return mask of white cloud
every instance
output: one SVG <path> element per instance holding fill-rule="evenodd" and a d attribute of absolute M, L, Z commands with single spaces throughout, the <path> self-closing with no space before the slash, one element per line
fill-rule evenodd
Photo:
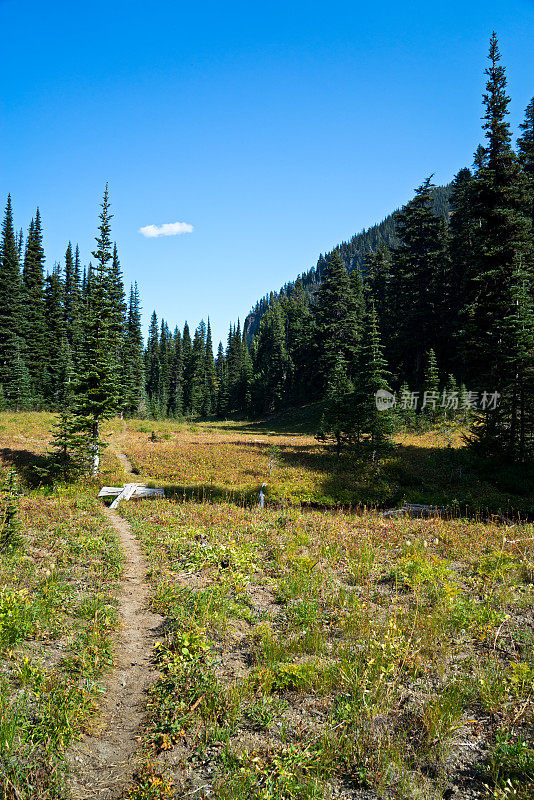
<path fill-rule="evenodd" d="M 151 225 L 141 227 L 138 232 L 142 234 L 144 237 L 153 238 L 164 236 L 171 236 L 194 232 L 191 224 L 183 222 L 175 222 L 173 223 L 166 223 L 159 226 Z"/>

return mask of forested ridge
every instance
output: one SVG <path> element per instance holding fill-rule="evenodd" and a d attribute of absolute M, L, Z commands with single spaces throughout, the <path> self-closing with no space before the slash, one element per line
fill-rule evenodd
<path fill-rule="evenodd" d="M 92 442 L 93 472 L 97 467 L 99 421 L 115 413 L 154 416 L 261 416 L 312 400 L 323 402 L 323 420 L 318 435 L 340 448 L 346 444 L 379 447 L 399 420 L 405 424 L 422 414 L 433 420 L 458 410 L 472 423 L 471 443 L 484 451 L 526 461 L 534 448 L 534 99 L 528 104 L 517 143 L 512 143 L 505 73 L 494 34 L 490 46 L 483 120 L 484 141 L 476 151 L 472 168 L 462 168 L 447 187 L 434 187 L 431 176 L 422 182 L 411 201 L 385 220 L 321 257 L 313 269 L 259 301 L 243 327 L 238 320 L 214 355 L 209 322 L 173 330 L 153 313 L 145 346 L 141 329 L 141 301 L 136 284 L 125 291 L 118 249 L 111 236 L 111 209 L 107 186 L 103 199 L 96 245 L 90 263 L 83 266 L 78 247 L 69 242 L 63 261 L 45 275 L 41 217 L 37 209 L 26 236 L 15 228 L 11 197 L 7 200 L 0 245 L 0 407 L 60 409 L 63 426 L 57 436 L 64 453 L 84 440 Z M 396 406 L 381 411 L 375 403 L 376 391 L 396 393 Z"/>
<path fill-rule="evenodd" d="M 343 242 L 336 247 L 348 272 L 356 268 L 365 271 L 368 257 L 382 247 L 389 249 L 400 246 L 400 241 L 396 233 L 395 216 L 397 211 L 389 215 L 379 223 L 354 235 L 349 241 Z M 271 292 L 260 299 L 247 316 L 244 323 L 244 331 L 249 343 L 258 330 L 263 315 L 272 303 L 281 297 L 289 297 L 294 290 L 296 281 L 287 283 L 277 292 Z M 316 266 L 299 276 L 304 291 L 309 298 L 314 293 L 321 280 L 323 269 L 332 253 L 320 254 Z M 431 191 L 433 212 L 439 217 L 448 217 L 450 210 L 450 186 L 441 187 L 435 186 Z"/>

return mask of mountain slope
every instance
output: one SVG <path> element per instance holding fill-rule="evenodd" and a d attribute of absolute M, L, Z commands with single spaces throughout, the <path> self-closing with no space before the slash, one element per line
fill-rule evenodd
<path fill-rule="evenodd" d="M 374 252 L 382 245 L 391 248 L 399 245 L 395 232 L 395 218 L 396 210 L 379 223 L 354 235 L 349 241 L 343 242 L 337 246 L 344 262 L 349 272 L 357 267 L 361 269 L 367 255 Z M 287 283 L 277 292 L 272 292 L 260 299 L 246 317 L 244 324 L 244 332 L 249 343 L 259 328 L 263 315 L 276 298 L 289 294 L 294 286 L 295 280 Z M 321 254 L 315 266 L 300 276 L 307 295 L 311 297 L 321 280 L 321 274 L 326 255 Z M 433 190 L 434 204 L 434 212 L 440 217 L 449 214 L 450 186 L 437 187 Z"/>

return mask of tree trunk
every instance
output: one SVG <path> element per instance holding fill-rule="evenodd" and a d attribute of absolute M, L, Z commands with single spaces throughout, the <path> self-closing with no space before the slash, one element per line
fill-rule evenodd
<path fill-rule="evenodd" d="M 99 419 L 95 418 L 92 425 L 91 457 L 91 473 L 92 477 L 97 477 L 99 470 Z"/>

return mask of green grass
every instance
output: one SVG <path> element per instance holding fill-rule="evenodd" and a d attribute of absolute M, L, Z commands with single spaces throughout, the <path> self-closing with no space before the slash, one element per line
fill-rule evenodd
<path fill-rule="evenodd" d="M 67 796 L 65 754 L 67 748 L 91 723 L 97 712 L 102 690 L 102 676 L 112 665 L 113 632 L 116 627 L 117 589 L 122 570 L 122 556 L 115 533 L 109 528 L 92 484 L 55 488 L 30 488 L 24 481 L 25 472 L 45 448 L 50 415 L 3 415 L 4 465 L 0 464 L 0 473 L 5 476 L 13 453 L 24 453 L 22 493 L 11 500 L 16 509 L 18 545 L 0 555 L 0 795 L 8 800 L 59 798 Z"/>
<path fill-rule="evenodd" d="M 347 455 L 340 465 L 307 434 L 310 418 L 299 419 L 271 420 L 264 425 L 185 423 L 112 420 L 103 436 L 118 443 L 146 479 L 178 488 L 164 500 L 125 503 L 121 508 L 140 539 L 148 561 L 152 608 L 167 617 L 164 631 L 153 655 L 161 675 L 150 689 L 141 751 L 144 761 L 126 794 L 132 800 L 210 795 L 227 800 L 306 800 L 365 790 L 385 799 L 438 800 L 451 787 L 459 797 L 473 787 L 481 798 L 531 798 L 534 673 L 532 604 L 534 591 L 533 525 L 484 522 L 485 509 L 532 508 L 528 471 L 502 466 L 493 470 L 469 457 L 452 436 L 450 449 L 439 432 L 399 435 L 396 446 L 376 465 Z M 0 415 L 4 469 L 15 463 L 25 491 L 17 501 L 22 543 L 3 555 L 0 567 L 0 785 L 7 799 L 65 797 L 63 753 L 97 714 L 102 677 L 112 665 L 120 550 L 95 498 L 99 484 L 49 488 L 35 486 L 31 472 L 44 448 L 50 415 Z M 357 514 L 335 509 L 336 504 L 400 503 L 403 499 L 481 509 L 480 517 L 448 519 L 387 519 L 363 509 Z M 126 480 L 111 446 L 104 452 L 102 484 Z M 255 506 L 260 483 L 269 483 L 266 510 Z"/>
<path fill-rule="evenodd" d="M 375 515 L 249 509 L 229 504 L 160 501 L 125 505 L 122 510 L 140 538 L 148 558 L 153 589 L 153 608 L 168 617 L 169 629 L 155 654 L 164 674 L 151 690 L 144 745 L 147 758 L 164 772 L 179 796 L 206 784 L 215 797 L 235 800 L 249 798 L 325 798 L 345 789 L 369 787 L 379 796 L 437 800 L 449 786 L 461 791 L 471 781 L 485 797 L 495 796 L 509 780 L 516 796 L 526 800 L 524 781 L 528 778 L 534 666 L 532 636 L 525 627 L 525 615 L 531 620 L 532 526 L 504 528 L 467 520 L 385 520 Z M 527 750 L 507 750 L 498 743 L 522 736 Z M 465 741 L 482 744 L 476 760 L 466 760 Z M 512 536 L 524 544 L 506 544 Z M 167 766 L 174 749 L 180 754 Z"/>

